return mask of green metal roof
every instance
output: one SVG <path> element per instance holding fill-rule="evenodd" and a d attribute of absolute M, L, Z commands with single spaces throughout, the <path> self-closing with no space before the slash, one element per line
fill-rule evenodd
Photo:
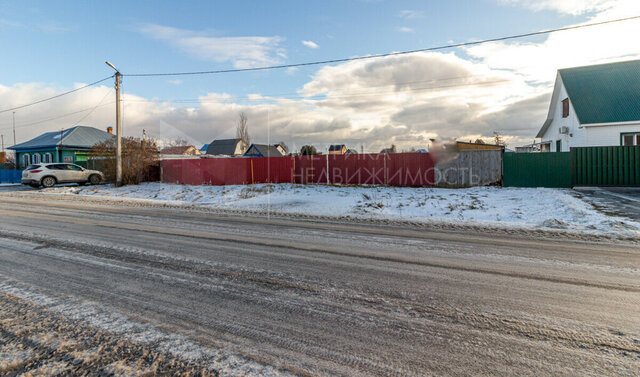
<path fill-rule="evenodd" d="M 630 61 L 564 69 L 558 70 L 580 123 L 585 124 L 619 122 L 636 121 L 640 120 L 640 60 Z"/>

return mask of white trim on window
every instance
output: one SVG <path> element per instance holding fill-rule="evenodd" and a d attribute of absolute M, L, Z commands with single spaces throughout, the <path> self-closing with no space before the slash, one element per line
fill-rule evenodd
<path fill-rule="evenodd" d="M 32 164 L 31 163 L 31 156 L 27 153 L 26 153 L 22 155 L 22 161 L 25 169 L 28 165 Z"/>
<path fill-rule="evenodd" d="M 46 163 L 52 163 L 52 154 L 48 152 L 44 154 L 43 162 Z"/>
<path fill-rule="evenodd" d="M 32 163 L 35 164 L 40 164 L 41 162 L 41 155 L 38 153 L 34 153 L 32 157 Z"/>

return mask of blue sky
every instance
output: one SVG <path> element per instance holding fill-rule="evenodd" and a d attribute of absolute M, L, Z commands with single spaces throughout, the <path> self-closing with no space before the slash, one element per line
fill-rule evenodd
<path fill-rule="evenodd" d="M 265 36 L 282 38 L 278 45 L 286 55 L 276 60 L 282 63 L 293 63 L 399 51 L 446 44 L 451 41 L 459 42 L 556 27 L 585 19 L 586 15 L 568 16 L 549 11 L 532 12 L 522 7 L 500 4 L 490 0 L 468 1 L 359 1 L 355 0 L 313 1 L 210 1 L 190 2 L 160 1 L 90 2 L 13 1 L 3 2 L 1 9 L 2 43 L 15 59 L 3 59 L 4 85 L 20 82 L 43 82 L 54 86 L 68 87 L 75 82 L 91 82 L 112 73 L 103 61 L 110 60 L 124 73 L 192 71 L 233 68 L 233 61 L 216 62 L 184 52 L 178 47 L 140 32 L 145 25 L 151 24 L 198 32 L 211 37 Z M 184 82 L 179 88 L 168 83 L 168 79 L 127 79 L 127 89 L 144 96 L 166 98 L 194 98 L 212 90 L 243 94 L 257 92 L 272 94 L 295 92 L 318 67 L 304 68 L 294 74 L 282 70 L 266 73 L 244 73 L 179 79 Z M 302 40 L 315 42 L 319 48 L 310 48 L 303 45 Z"/>
<path fill-rule="evenodd" d="M 329 0 L 321 1 L 106 1 L 0 1 L 0 42 L 5 58 L 0 61 L 0 108 L 12 107 L 112 75 L 104 60 L 111 61 L 124 73 L 196 71 L 295 63 L 414 49 L 529 32 L 627 15 L 637 7 L 632 1 L 593 0 L 556 2 L 549 0 L 401 1 Z M 138 78 L 124 76 L 126 133 L 137 135 L 143 127 L 158 137 L 185 138 L 197 144 L 218 137 L 232 137 L 234 120 L 240 110 L 249 113 L 254 137 L 263 142 L 269 126 L 275 136 L 297 144 L 309 142 L 330 144 L 337 139 L 368 145 L 373 149 L 392 143 L 408 147 L 421 147 L 431 137 L 490 137 L 496 129 L 516 143 L 532 138 L 543 115 L 556 68 L 633 57 L 638 51 L 627 48 L 615 50 L 601 38 L 602 53 L 558 52 L 559 40 L 545 36 L 472 49 L 459 49 L 378 62 L 306 67 L 298 69 L 202 76 Z M 40 132 L 71 126 L 79 119 L 68 118 L 26 126 L 40 120 L 101 104 L 99 109 L 83 115 L 82 121 L 102 128 L 113 123 L 105 98 L 110 82 L 104 86 L 65 97 L 53 104 L 20 110 L 17 115 L 24 126 L 19 138 L 28 138 Z M 451 78 L 460 77 L 452 91 L 439 90 L 437 96 L 421 87 L 403 93 L 401 83 L 428 82 L 432 87 Z M 481 101 L 486 95 L 476 87 L 478 81 L 506 82 L 491 105 Z M 570 45 L 581 45 L 591 36 L 572 32 L 563 37 Z M 5 133 L 10 114 L 0 114 L 0 133 Z M 513 124 L 519 108 L 527 126 Z M 247 100 L 248 95 L 272 96 L 267 100 Z M 617 31 L 601 28 L 600 35 Z M 437 121 L 425 122 L 420 119 L 433 118 L 438 114 Z"/>

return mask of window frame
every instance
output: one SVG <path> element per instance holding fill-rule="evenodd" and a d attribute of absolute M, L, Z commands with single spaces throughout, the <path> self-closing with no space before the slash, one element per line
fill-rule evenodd
<path fill-rule="evenodd" d="M 22 156 L 22 162 L 24 166 L 25 170 L 30 164 L 31 166 L 31 155 L 28 153 L 24 153 Z"/>
<path fill-rule="evenodd" d="M 624 141 L 625 137 L 631 136 L 632 138 L 632 144 L 628 146 L 640 146 L 640 131 L 635 131 L 637 132 L 626 132 L 620 133 L 620 146 L 625 146 Z"/>
<path fill-rule="evenodd" d="M 570 104 L 569 99 L 568 97 L 561 101 L 562 103 L 562 118 L 566 118 L 569 117 L 570 111 Z"/>

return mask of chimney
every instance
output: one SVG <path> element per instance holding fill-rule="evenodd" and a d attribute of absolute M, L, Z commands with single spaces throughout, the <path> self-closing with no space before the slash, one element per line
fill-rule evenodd
<path fill-rule="evenodd" d="M 109 128 L 108 126 L 106 130 L 109 134 L 113 134 L 113 129 L 110 125 Z"/>

